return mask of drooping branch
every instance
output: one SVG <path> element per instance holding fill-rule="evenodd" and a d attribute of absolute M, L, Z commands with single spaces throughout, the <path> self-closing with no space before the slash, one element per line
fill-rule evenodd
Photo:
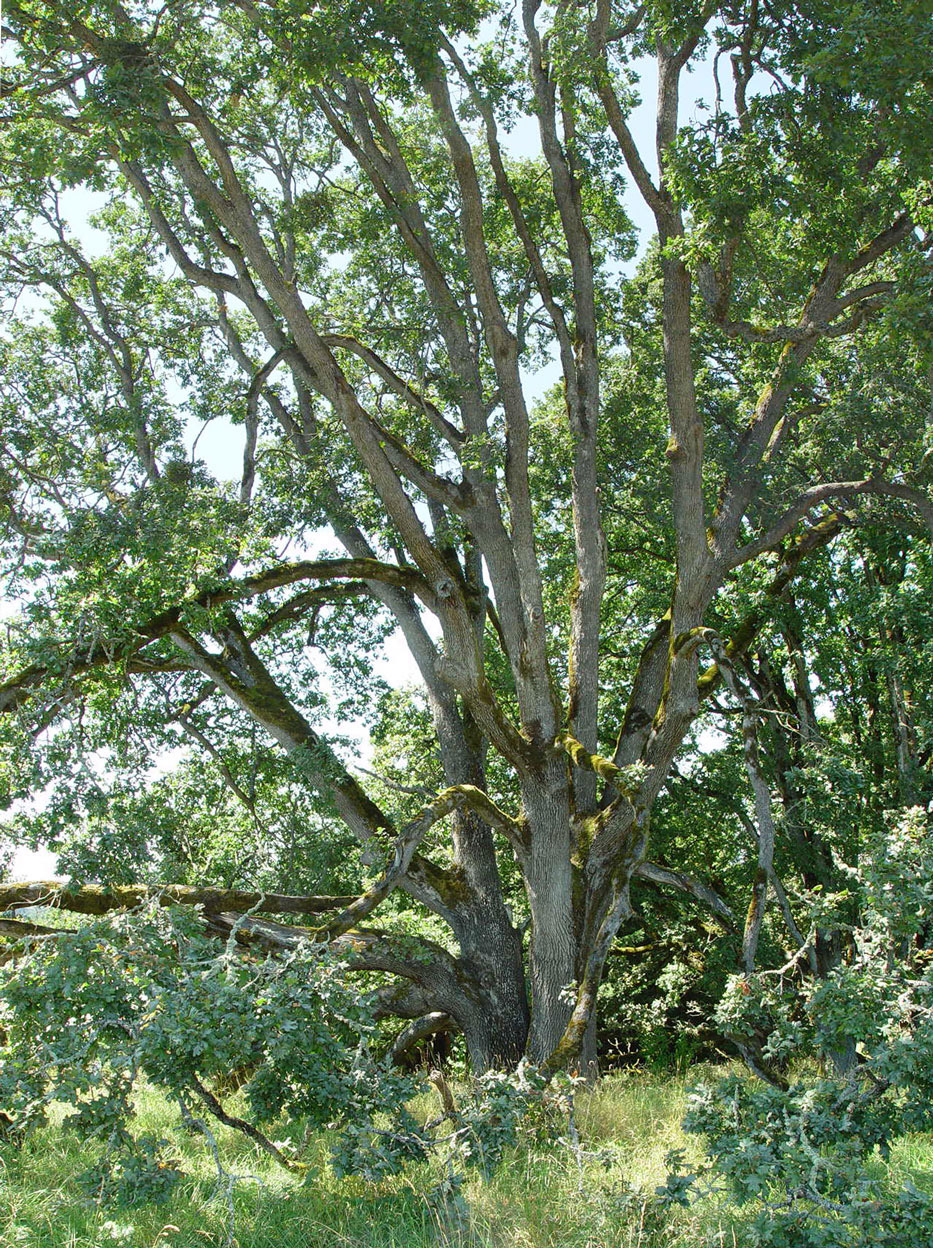
<path fill-rule="evenodd" d="M 0 888 L 0 911 L 40 906 L 95 916 L 138 908 L 153 899 L 163 905 L 199 906 L 207 931 L 245 947 L 256 945 L 273 952 L 289 952 L 309 942 L 321 943 L 321 929 L 282 923 L 261 916 L 265 914 L 311 915 L 348 907 L 353 898 L 300 896 L 184 886 L 72 886 L 56 881 L 11 884 Z M 437 943 L 409 934 L 397 939 L 390 933 L 367 929 L 354 928 L 329 941 L 330 948 L 354 970 L 384 971 L 410 982 L 411 1002 L 398 1001 L 399 1010 L 393 1010 L 389 996 L 384 993 L 380 1013 L 409 1017 L 439 1008 L 460 1024 L 476 1003 L 471 1001 L 454 958 Z M 18 920 L 0 920 L 0 934 L 35 939 L 56 939 L 61 930 Z M 407 990 L 394 988 L 387 992 L 397 995 Z"/>
<path fill-rule="evenodd" d="M 302 769 L 316 787 L 331 798 L 338 814 L 362 842 L 392 829 L 391 822 L 349 773 L 323 738 L 315 731 L 302 713 L 291 701 L 252 647 L 238 622 L 228 608 L 213 629 L 225 650 L 213 654 L 180 624 L 171 633 L 172 639 L 189 658 L 196 669 L 213 681 L 222 692 L 267 731 L 272 738 L 300 763 Z"/>
<path fill-rule="evenodd" d="M 250 1122 L 228 1113 L 218 1098 L 192 1073 L 189 1077 L 190 1084 L 196 1094 L 206 1106 L 211 1114 L 224 1125 L 245 1135 L 287 1170 L 303 1169 L 281 1151 L 279 1147 Z"/>
<path fill-rule="evenodd" d="M 131 886 L 70 886 L 56 880 L 8 885 L 0 889 L 0 911 L 40 906 L 95 916 L 138 908 L 153 899 L 164 905 L 200 906 L 207 931 L 241 945 L 255 945 L 272 951 L 289 952 L 308 942 L 317 943 L 327 939 L 330 948 L 354 970 L 384 971 L 410 981 L 419 991 L 417 1011 L 424 1014 L 427 1001 L 459 1022 L 477 1004 L 471 1000 L 453 957 L 438 944 L 409 934 L 396 940 L 391 933 L 353 927 L 330 939 L 326 929 L 286 924 L 262 917 L 266 914 L 311 915 L 346 908 L 358 899 L 343 897 L 314 897 L 174 885 L 159 887 Z M 16 920 L 0 920 L 3 935 L 56 938 L 59 930 Z M 384 1013 L 394 1013 L 386 999 Z"/>
<path fill-rule="evenodd" d="M 414 1007 L 419 1013 L 439 1011 L 450 1015 L 461 1029 L 466 1029 L 480 1004 L 452 954 L 434 941 L 408 933 L 398 935 L 374 929 L 354 928 L 330 942 L 330 948 L 351 970 L 384 972 L 398 977 L 412 986 L 412 990 L 393 987 L 378 995 L 377 1014 L 392 1014 L 391 1001 L 398 997 L 400 1016 L 409 1018 Z M 296 949 L 306 942 L 319 940 L 315 929 L 284 924 L 260 917 L 225 912 L 207 915 L 211 930 L 247 946 L 255 944 L 271 951 Z M 430 1002 L 430 1011 L 424 1007 Z"/>
<path fill-rule="evenodd" d="M 70 930 L 43 925 L 21 920 L 2 918 L 0 922 L 0 935 L 17 938 L 32 937 L 57 937 L 61 932 Z M 15 907 L 7 907 L 8 910 Z"/>

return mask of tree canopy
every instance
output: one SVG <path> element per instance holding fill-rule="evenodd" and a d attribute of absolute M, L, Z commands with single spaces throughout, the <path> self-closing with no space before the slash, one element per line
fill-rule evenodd
<path fill-rule="evenodd" d="M 2 333 L 0 489 L 5 587 L 16 604 L 2 637 L 2 799 L 18 806 L 13 831 L 60 848 L 78 909 L 90 885 L 193 888 L 217 923 L 234 912 L 324 914 L 313 935 L 351 944 L 356 969 L 381 975 L 380 1011 L 463 1031 L 473 1068 L 513 1065 L 524 1054 L 552 1068 L 594 1060 L 597 996 L 619 928 L 678 909 L 678 940 L 696 940 L 697 923 L 733 932 L 739 966 L 753 969 L 770 897 L 782 939 L 825 972 L 842 948 L 828 927 L 808 942 L 781 876 L 805 891 L 834 884 L 845 808 L 853 857 L 859 822 L 929 798 L 928 612 L 931 460 L 932 24 L 927 0 L 759 0 L 690 2 L 381 0 L 5 3 L 1 255 L 9 318 Z M 695 730 L 715 713 L 736 745 L 698 776 Z M 399 635 L 420 678 L 416 688 L 394 689 L 376 658 Z M 219 428 L 241 466 L 230 481 L 199 450 L 199 430 Z M 631 118 L 656 77 L 657 108 L 647 141 Z M 237 930 L 288 944 L 291 927 L 250 917 Z M 627 205 L 634 191 L 653 225 L 641 253 Z M 349 722 L 370 726 L 374 757 L 361 761 Z M 819 697 L 836 712 L 833 727 L 820 727 Z M 8 888 L 4 905 L 36 900 Z"/>

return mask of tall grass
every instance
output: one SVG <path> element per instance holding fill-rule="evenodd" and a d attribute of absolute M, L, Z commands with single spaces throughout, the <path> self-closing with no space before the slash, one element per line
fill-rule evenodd
<path fill-rule="evenodd" d="M 4 1248 L 230 1248 L 453 1248 L 738 1248 L 743 1242 L 741 1212 L 710 1197 L 689 1209 L 659 1212 L 651 1197 L 666 1172 L 664 1156 L 675 1147 L 697 1157 L 697 1144 L 680 1131 L 684 1094 L 683 1080 L 641 1074 L 611 1077 L 577 1098 L 575 1121 L 579 1136 L 513 1149 L 492 1179 L 468 1176 L 460 1197 L 444 1185 L 445 1171 L 439 1160 L 413 1167 L 403 1176 L 374 1185 L 355 1179 L 337 1180 L 326 1167 L 326 1136 L 318 1137 L 311 1151 L 313 1167 L 305 1182 L 281 1171 L 242 1137 L 218 1128 L 226 1167 L 241 1176 L 232 1191 L 234 1219 L 231 1227 L 224 1188 L 203 1142 L 183 1129 L 175 1108 L 151 1090 L 144 1093 L 139 1104 L 140 1128 L 169 1138 L 185 1178 L 163 1205 L 100 1207 L 78 1190 L 73 1176 L 93 1163 L 96 1153 L 54 1122 L 19 1147 L 4 1145 L 0 1162 L 0 1245 Z M 933 1174 L 933 1151 L 927 1142 L 904 1141 L 893 1162 L 905 1172 Z M 434 1115 L 437 1107 L 426 1098 L 414 1105 L 415 1113 Z"/>

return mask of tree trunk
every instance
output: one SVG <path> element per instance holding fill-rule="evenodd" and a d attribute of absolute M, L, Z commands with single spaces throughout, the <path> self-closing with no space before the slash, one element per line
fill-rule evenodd
<path fill-rule="evenodd" d="M 532 1013 L 527 1054 L 533 1062 L 543 1062 L 559 1044 L 571 1014 L 577 967 L 577 942 L 574 917 L 574 871 L 571 861 L 571 826 L 567 760 L 555 754 L 543 765 L 539 782 L 525 787 L 524 804 L 532 831 L 531 845 L 525 872 L 527 892 L 531 914 L 531 939 L 529 962 Z"/>

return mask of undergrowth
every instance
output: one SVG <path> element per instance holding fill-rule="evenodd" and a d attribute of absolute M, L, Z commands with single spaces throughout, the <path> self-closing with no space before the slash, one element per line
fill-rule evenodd
<path fill-rule="evenodd" d="M 595 1090 L 578 1094 L 575 1119 L 580 1143 L 571 1138 L 511 1148 L 491 1178 L 471 1174 L 462 1184 L 435 1160 L 407 1167 L 404 1174 L 373 1184 L 354 1177 L 337 1179 L 327 1165 L 328 1132 L 319 1132 L 308 1155 L 312 1166 L 304 1180 L 283 1171 L 244 1137 L 218 1128 L 226 1168 L 239 1176 L 231 1192 L 234 1214 L 232 1237 L 226 1191 L 201 1140 L 184 1127 L 175 1108 L 151 1087 L 143 1090 L 138 1103 L 139 1129 L 168 1138 L 185 1177 L 162 1203 L 135 1206 L 96 1202 L 76 1188 L 72 1177 L 94 1163 L 94 1150 L 54 1121 L 21 1143 L 3 1145 L 0 1178 L 0 1243 L 6 1248 L 221 1248 L 226 1242 L 244 1248 L 418 1248 L 440 1244 L 468 1248 L 658 1248 L 662 1245 L 732 1245 L 729 1211 L 715 1208 L 665 1211 L 661 1222 L 652 1195 L 666 1175 L 665 1156 L 672 1148 L 689 1147 L 678 1127 L 683 1110 L 683 1084 L 641 1075 L 608 1078 Z M 435 1115 L 438 1104 L 426 1094 L 411 1105 L 417 1118 Z"/>
<path fill-rule="evenodd" d="M 507 1149 L 500 1168 L 489 1178 L 473 1173 L 462 1183 L 436 1159 L 407 1167 L 404 1173 L 372 1184 L 356 1177 L 336 1178 L 327 1162 L 331 1142 L 326 1131 L 318 1132 L 307 1155 L 312 1166 L 304 1178 L 287 1173 L 241 1135 L 220 1127 L 216 1133 L 229 1170 L 238 1176 L 231 1194 L 234 1216 L 231 1226 L 226 1190 L 201 1139 L 183 1126 L 176 1108 L 152 1088 L 144 1088 L 138 1101 L 139 1128 L 171 1140 L 175 1159 L 187 1175 L 161 1204 L 99 1204 L 75 1186 L 73 1176 L 94 1163 L 94 1148 L 61 1127 L 60 1115 L 20 1145 L 7 1141 L 0 1151 L 0 1245 L 4 1248 L 423 1248 L 689 1248 L 751 1248 L 746 1213 L 720 1197 L 708 1197 L 684 1210 L 657 1202 L 654 1190 L 666 1180 L 668 1153 L 680 1149 L 699 1161 L 699 1142 L 681 1131 L 685 1093 L 684 1080 L 641 1073 L 606 1077 L 594 1090 L 577 1093 L 574 1121 L 579 1139 L 566 1132 L 559 1140 Z M 895 1175 L 933 1186 L 933 1138 L 912 1135 L 895 1146 L 888 1164 Z M 411 1103 L 416 1118 L 436 1115 L 437 1103 L 426 1094 Z"/>

